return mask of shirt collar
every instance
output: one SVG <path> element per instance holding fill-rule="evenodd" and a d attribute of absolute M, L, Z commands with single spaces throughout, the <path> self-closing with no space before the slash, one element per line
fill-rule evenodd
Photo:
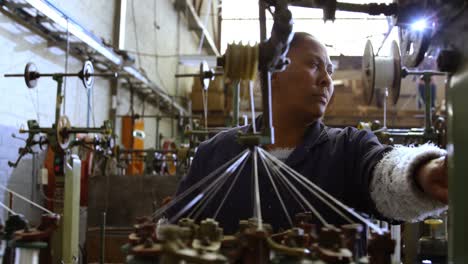
<path fill-rule="evenodd" d="M 327 130 L 325 126 L 321 120 L 316 121 L 311 123 L 307 125 L 304 135 L 304 139 L 302 144 L 300 146 L 304 147 L 306 150 L 310 150 L 315 146 L 324 142 L 328 140 L 329 138 Z M 255 119 L 256 128 L 259 132 L 263 126 L 263 121 L 262 114 Z M 251 123 L 243 129 L 244 134 L 246 132 L 250 133 L 254 131 Z"/>

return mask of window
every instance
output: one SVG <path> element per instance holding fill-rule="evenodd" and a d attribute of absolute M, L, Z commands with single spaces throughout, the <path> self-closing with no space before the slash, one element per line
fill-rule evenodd
<path fill-rule="evenodd" d="M 336 11 L 336 20 L 333 22 L 329 21 L 324 24 L 322 10 L 306 8 L 289 7 L 293 14 L 294 24 L 294 31 L 305 31 L 310 33 L 322 41 L 327 47 L 330 56 L 346 55 L 347 56 L 359 56 L 363 54 L 365 43 L 369 39 L 377 50 L 380 47 L 390 27 L 391 19 L 384 16 L 371 16 L 366 14 Z M 222 0 L 222 38 L 221 47 L 223 53 L 229 43 L 235 42 L 252 43 L 259 41 L 258 1 L 254 0 Z M 388 45 L 393 40 L 397 39 L 397 31 L 395 27 L 384 44 Z M 379 2 L 384 3 L 390 3 L 393 1 L 370 1 L 346 0 L 346 2 L 361 3 Z M 267 14 L 267 29 L 268 35 L 273 22 L 271 15 Z"/>

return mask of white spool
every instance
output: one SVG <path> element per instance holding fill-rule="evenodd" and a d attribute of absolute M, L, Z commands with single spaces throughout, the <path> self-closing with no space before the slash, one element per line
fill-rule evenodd
<path fill-rule="evenodd" d="M 39 254 L 40 250 L 39 249 L 25 248 L 15 248 L 15 259 L 14 264 L 38 264 L 39 262 Z"/>
<path fill-rule="evenodd" d="M 363 58 L 362 71 L 362 75 L 364 91 L 363 93 L 365 102 L 370 105 L 373 97 L 377 90 L 383 90 L 388 89 L 391 100 L 393 104 L 397 103 L 399 97 L 401 81 L 401 59 L 399 49 L 397 43 L 393 40 L 391 47 L 391 51 L 390 56 L 375 56 L 371 42 L 367 41 Z"/>
<path fill-rule="evenodd" d="M 383 89 L 388 88 L 390 89 L 393 85 L 395 74 L 394 63 L 394 59 L 391 57 L 375 57 L 375 70 L 376 74 L 375 79 L 375 88 L 373 89 Z"/>

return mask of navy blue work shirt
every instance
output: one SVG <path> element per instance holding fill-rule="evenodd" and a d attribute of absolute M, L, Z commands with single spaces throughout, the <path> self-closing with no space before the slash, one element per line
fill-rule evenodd
<path fill-rule="evenodd" d="M 369 186 L 374 167 L 391 148 L 381 144 L 373 133 L 349 127 L 342 129 L 328 127 L 319 121 L 311 124 L 306 130 L 303 142 L 295 148 L 285 162 L 289 166 L 319 186 L 333 196 L 357 211 L 374 217 L 381 218 L 370 196 Z M 198 182 L 213 171 L 242 152 L 246 147 L 241 145 L 236 141 L 239 130 L 246 132 L 250 126 L 246 126 L 222 132 L 211 139 L 201 144 L 198 149 L 188 174 L 181 180 L 176 195 L 180 194 Z M 224 229 L 225 234 L 235 233 L 238 229 L 239 220 L 252 218 L 253 214 L 252 172 L 251 159 L 249 159 L 219 213 L 216 219 Z M 262 215 L 264 222 L 271 224 L 275 231 L 290 228 L 289 222 L 274 191 L 262 164 L 259 159 L 259 182 L 261 195 Z M 301 188 L 296 184 L 298 188 L 329 224 L 340 225 L 348 223 L 310 193 Z M 232 180 L 228 180 L 213 199 L 208 204 L 198 220 L 213 216 L 229 187 Z M 291 217 L 304 210 L 289 193 L 286 189 L 279 189 Z M 177 204 L 167 213 L 172 217 L 200 192 L 200 188 L 190 196 Z M 209 180 L 204 187 L 213 182 Z"/>

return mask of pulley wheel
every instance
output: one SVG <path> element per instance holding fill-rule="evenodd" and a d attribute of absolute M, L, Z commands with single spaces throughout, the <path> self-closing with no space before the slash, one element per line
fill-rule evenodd
<path fill-rule="evenodd" d="M 421 31 L 413 30 L 409 27 L 407 28 L 399 27 L 400 47 L 402 62 L 403 66 L 413 68 L 418 66 L 424 58 L 425 54 L 429 47 L 431 35 L 431 30 L 427 29 Z"/>
<path fill-rule="evenodd" d="M 28 62 L 25 68 L 24 74 L 25 82 L 28 88 L 33 88 L 37 86 L 37 81 L 40 76 L 39 75 L 38 70 L 35 64 L 31 62 Z"/>
<path fill-rule="evenodd" d="M 47 137 L 41 136 L 39 139 L 39 144 L 40 150 L 45 150 L 45 147 L 43 146 L 48 145 L 49 142 L 48 141 Z"/>
<path fill-rule="evenodd" d="M 68 117 L 64 115 L 62 117 L 61 115 L 56 125 L 56 137 L 58 145 L 64 150 L 67 149 L 71 141 L 69 130 L 71 127 L 71 123 Z"/>
<path fill-rule="evenodd" d="M 389 94 L 391 101 L 395 106 L 399 98 L 400 92 L 402 75 L 401 72 L 401 60 L 400 51 L 398 45 L 395 41 L 392 41 L 391 48 L 391 56 L 393 57 L 394 67 L 394 78 L 393 83 L 389 90 Z"/>
<path fill-rule="evenodd" d="M 202 61 L 200 64 L 199 71 L 199 76 L 201 84 L 204 90 L 207 90 L 209 87 L 210 81 L 214 78 L 207 78 L 207 76 L 205 76 L 205 73 L 210 71 L 210 69 L 208 64 L 206 61 Z"/>
<path fill-rule="evenodd" d="M 375 56 L 371 42 L 368 40 L 366 43 L 365 50 L 363 55 L 362 64 L 362 70 L 363 92 L 363 97 L 365 104 L 370 105 L 374 94 L 375 82 Z"/>
<path fill-rule="evenodd" d="M 85 64 L 84 62 L 83 67 L 79 74 L 79 78 L 81 79 L 83 84 L 86 89 L 89 89 L 93 87 L 94 83 L 94 67 L 91 61 L 85 61 Z"/>

